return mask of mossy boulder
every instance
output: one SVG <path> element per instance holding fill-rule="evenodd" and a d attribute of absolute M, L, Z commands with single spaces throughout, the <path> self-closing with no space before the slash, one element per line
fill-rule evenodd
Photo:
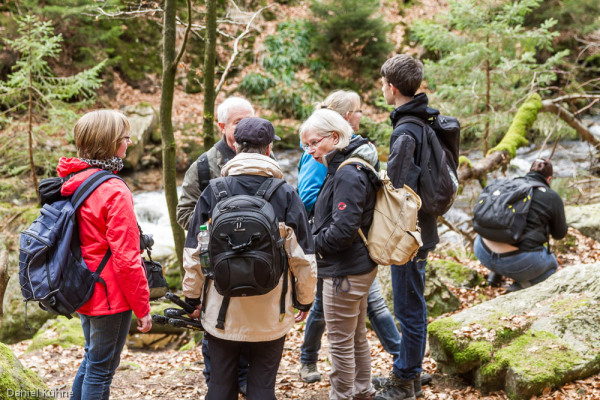
<path fill-rule="evenodd" d="M 427 306 L 427 311 L 428 317 L 434 318 L 446 313 L 459 309 L 460 305 L 460 301 L 456 296 L 447 286 L 438 275 L 435 265 L 428 263 L 426 268 L 425 289 L 425 293 L 424 293 Z"/>
<path fill-rule="evenodd" d="M 539 394 L 547 387 L 555 387 L 575 379 L 583 379 L 600 371 L 600 306 L 600 288 L 596 283 L 600 277 L 600 263 L 565 268 L 538 285 L 488 301 L 449 317 L 437 320 L 429 325 L 429 345 L 432 356 L 443 372 L 462 376 L 484 391 L 504 389 L 511 399 L 526 399 Z"/>
<path fill-rule="evenodd" d="M 435 268 L 437 276 L 439 276 L 442 281 L 455 287 L 466 287 L 471 288 L 483 283 L 483 278 L 475 270 L 451 260 L 432 260 L 429 264 L 434 270 Z"/>
<path fill-rule="evenodd" d="M 153 138 L 153 133 L 158 123 L 158 114 L 150 104 L 141 103 L 137 105 L 124 107 L 122 111 L 127 117 L 131 125 L 130 135 L 132 143 L 128 147 L 126 157 L 124 161 L 125 167 L 134 169 L 139 164 L 140 160 L 145 154 L 145 145 L 157 138 Z"/>
<path fill-rule="evenodd" d="M 569 206 L 565 207 L 566 218 L 568 225 L 578 229 L 582 234 L 593 238 L 598 241 L 600 241 L 600 203 L 594 204 L 576 206 Z"/>
<path fill-rule="evenodd" d="M 40 309 L 36 302 L 29 303 L 26 308 L 21 292 L 18 274 L 17 271 L 11 275 L 4 297 L 2 322 L 0 328 L 0 341 L 7 343 L 15 343 L 23 340 L 32 338 L 37 331 L 47 320 L 56 318 L 56 316 Z M 27 315 L 27 323 L 28 329 L 25 324 L 25 315 Z"/>
<path fill-rule="evenodd" d="M 450 290 L 444 282 L 437 276 L 435 267 L 428 263 L 426 270 L 425 301 L 426 299 L 428 317 L 437 317 L 445 313 L 457 310 L 460 306 L 460 301 Z M 393 313 L 393 293 L 391 281 L 391 274 L 389 266 L 379 266 L 377 277 L 381 293 L 389 308 Z"/>
<path fill-rule="evenodd" d="M 58 345 L 64 348 L 68 348 L 74 346 L 79 346 L 84 347 L 85 341 L 81 324 L 80 319 L 76 316 L 70 319 L 61 316 L 55 319 L 49 320 L 42 326 L 34 336 L 31 343 L 27 349 L 28 352 L 40 349 L 50 345 Z"/>
<path fill-rule="evenodd" d="M 0 397 L 4 399 L 20 398 L 33 399 L 45 399 L 50 398 L 48 388 L 40 378 L 32 371 L 24 367 L 21 363 L 15 356 L 7 345 L 0 343 Z"/>

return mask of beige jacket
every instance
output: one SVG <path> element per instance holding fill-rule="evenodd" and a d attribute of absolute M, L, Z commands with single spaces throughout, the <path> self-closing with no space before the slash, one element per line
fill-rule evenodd
<path fill-rule="evenodd" d="M 265 295 L 246 297 L 231 297 L 223 331 L 216 328 L 217 319 L 223 298 L 209 281 L 206 309 L 202 316 L 202 322 L 206 331 L 213 336 L 224 340 L 257 342 L 275 340 L 285 335 L 294 324 L 294 308 L 292 302 L 291 275 L 288 274 L 288 290 L 286 296 L 286 312 L 281 319 L 280 312 L 280 301 L 282 290 L 283 276 L 275 289 Z M 295 286 L 296 299 L 300 304 L 307 305 L 313 302 L 316 290 L 317 271 L 313 244 L 303 206 L 298 195 L 290 185 L 284 183 L 273 195 L 271 202 L 279 218 L 279 228 L 288 260 L 290 270 L 296 279 Z M 227 163 L 221 171 L 224 176 L 260 175 L 281 178 L 282 173 L 276 161 L 263 155 L 242 153 Z M 184 251 L 184 261 L 185 277 L 183 283 L 184 295 L 189 298 L 202 298 L 202 290 L 205 280 L 200 264 L 197 240 L 192 240 L 188 237 Z M 194 218 L 205 223 L 216 202 L 210 185 L 202 196 L 195 212 L 200 214 Z M 311 255 L 299 244 L 297 234 L 305 235 L 300 242 L 310 244 Z M 198 231 L 193 225 L 187 235 L 193 234 Z M 193 242 L 195 247 L 186 247 Z M 278 215 L 284 211 L 287 215 Z M 289 225 L 296 226 L 295 230 Z"/>

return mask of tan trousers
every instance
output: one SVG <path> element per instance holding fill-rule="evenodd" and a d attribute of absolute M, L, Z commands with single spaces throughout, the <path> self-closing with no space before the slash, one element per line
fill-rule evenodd
<path fill-rule="evenodd" d="M 370 288 L 377 273 L 377 268 L 366 274 L 350 276 L 343 279 L 338 288 L 334 287 L 334 279 L 330 278 L 323 279 L 323 302 L 332 368 L 329 376 L 331 385 L 330 400 L 342 400 L 351 399 L 355 396 L 359 398 L 368 397 L 376 392 L 371 384 L 371 360 L 369 346 L 366 336 L 366 321 L 367 299 Z"/>

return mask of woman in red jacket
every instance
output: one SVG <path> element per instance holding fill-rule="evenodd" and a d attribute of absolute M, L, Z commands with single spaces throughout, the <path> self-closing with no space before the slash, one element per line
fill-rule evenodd
<path fill-rule="evenodd" d="M 78 224 L 82 255 L 89 269 L 95 271 L 109 248 L 112 253 L 101 275 L 107 287 L 97 282 L 92 298 L 78 310 L 85 338 L 85 354 L 74 380 L 71 399 L 102 400 L 109 398 L 111 384 L 130 327 L 132 310 L 138 318 L 138 330 L 145 333 L 151 329 L 148 285 L 140 255 L 139 233 L 134 212 L 132 195 L 125 183 L 118 179 L 110 179 L 99 186 L 84 202 L 77 211 Z M 62 196 L 71 196 L 86 178 L 100 169 L 116 173 L 121 169 L 128 145 L 131 141 L 129 136 L 130 126 L 125 116 L 117 111 L 100 110 L 86 113 L 74 126 L 74 138 L 79 158 L 60 158 L 57 170 L 60 177 L 75 174 L 62 185 Z"/>

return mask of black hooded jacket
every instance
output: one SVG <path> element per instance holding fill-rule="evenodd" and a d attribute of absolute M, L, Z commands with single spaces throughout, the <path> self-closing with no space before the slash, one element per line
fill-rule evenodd
<path fill-rule="evenodd" d="M 371 170 L 359 163 L 354 163 L 344 166 L 338 171 L 339 165 L 349 157 L 360 157 L 356 152 L 362 146 L 369 146 L 368 140 L 357 136 L 344 150 L 337 150 L 327 155 L 328 165 L 327 175 L 314 207 L 314 223 L 312 232 L 315 240 L 315 251 L 317 256 L 318 278 L 341 277 L 352 275 L 360 275 L 370 272 L 376 265 L 369 256 L 368 251 L 358 233 L 359 226 L 366 238 L 372 223 L 376 196 L 376 192 L 380 185 L 379 180 Z"/>
<path fill-rule="evenodd" d="M 425 93 L 419 93 L 412 100 L 391 112 L 390 117 L 392 125 L 394 129 L 390 139 L 390 158 L 388 161 L 388 166 L 389 174 L 395 187 L 402 187 L 400 183 L 394 181 L 394 174 L 391 168 L 402 163 L 392 158 L 393 154 L 407 154 L 394 148 L 394 144 L 399 137 L 403 135 L 408 135 L 414 139 L 415 145 L 412 160 L 405 183 L 414 190 L 417 194 L 421 195 L 418 184 L 418 179 L 421 171 L 418 158 L 421 152 L 421 148 L 423 141 L 423 130 L 419 125 L 409 122 L 395 126 L 401 118 L 407 116 L 412 116 L 420 118 L 426 121 L 431 117 L 439 115 L 439 111 L 435 109 L 428 107 L 428 99 Z M 419 210 L 418 218 L 423 244 L 422 249 L 432 250 L 439 241 L 437 229 L 437 216 L 429 214 Z"/>
<path fill-rule="evenodd" d="M 555 239 L 562 239 L 566 235 L 568 227 L 566 221 L 564 207 L 562 200 L 558 194 L 550 188 L 544 176 L 537 172 L 529 172 L 525 177 L 529 181 L 541 182 L 546 186 L 542 187 L 535 187 L 533 193 L 530 208 L 527 217 L 525 231 L 521 240 L 516 246 L 522 251 L 539 251 L 548 240 L 550 234 Z"/>

